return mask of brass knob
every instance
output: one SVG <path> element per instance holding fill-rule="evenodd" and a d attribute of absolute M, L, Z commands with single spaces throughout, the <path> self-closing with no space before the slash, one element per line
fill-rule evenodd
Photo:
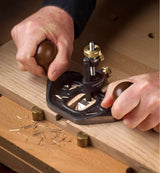
<path fill-rule="evenodd" d="M 57 49 L 54 43 L 49 40 L 45 40 L 41 42 L 37 47 L 36 53 L 35 56 L 34 56 L 37 62 L 37 64 L 43 67 L 46 73 L 48 70 L 48 68 L 50 64 L 54 59 L 57 53 Z"/>
<path fill-rule="evenodd" d="M 40 121 L 44 120 L 44 111 L 40 108 L 36 106 L 34 106 L 35 107 L 32 107 L 31 111 L 32 113 L 32 117 L 34 121 Z"/>
<path fill-rule="evenodd" d="M 89 136 L 85 133 L 81 131 L 80 130 L 77 134 L 77 145 L 81 147 L 87 147 L 89 144 Z"/>
<path fill-rule="evenodd" d="M 107 78 L 111 77 L 111 73 L 112 73 L 111 69 L 108 67 L 102 67 L 102 71 L 103 71 Z"/>
<path fill-rule="evenodd" d="M 93 50 L 90 50 L 90 48 L 88 44 L 86 47 L 85 45 L 84 52 L 84 56 L 88 57 L 89 58 L 95 58 L 99 57 L 102 62 L 104 59 L 104 57 L 99 46 L 98 45 L 94 45 Z"/>
<path fill-rule="evenodd" d="M 121 93 L 133 84 L 133 83 L 126 81 L 127 82 L 122 82 L 116 86 L 113 92 L 113 98 L 116 99 L 120 96 Z"/>

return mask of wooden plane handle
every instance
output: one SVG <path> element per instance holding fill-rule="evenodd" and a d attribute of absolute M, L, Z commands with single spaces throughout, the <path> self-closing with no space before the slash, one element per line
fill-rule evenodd
<path fill-rule="evenodd" d="M 116 86 L 113 92 L 113 98 L 116 99 L 120 96 L 121 93 L 133 84 L 132 82 L 128 82 L 126 81 L 127 82 L 122 82 Z"/>
<path fill-rule="evenodd" d="M 55 44 L 49 40 L 45 40 L 43 41 L 37 46 L 37 50 L 36 51 L 35 56 L 34 56 L 37 62 L 37 64 L 43 67 L 46 73 L 47 73 L 48 69 L 48 68 L 50 64 L 54 59 L 57 53 L 57 48 Z"/>

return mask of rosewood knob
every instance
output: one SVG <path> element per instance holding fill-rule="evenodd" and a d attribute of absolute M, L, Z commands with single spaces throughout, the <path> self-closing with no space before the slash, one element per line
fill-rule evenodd
<path fill-rule="evenodd" d="M 116 99 L 120 96 L 121 93 L 133 84 L 134 83 L 128 82 L 123 82 L 119 84 L 115 87 L 115 88 L 113 92 L 113 98 Z"/>
<path fill-rule="evenodd" d="M 43 67 L 46 73 L 48 70 L 48 68 L 50 64 L 54 59 L 57 53 L 57 49 L 54 43 L 49 40 L 45 40 L 41 42 L 37 47 L 36 53 L 35 56 L 34 56 L 37 62 L 37 64 Z"/>

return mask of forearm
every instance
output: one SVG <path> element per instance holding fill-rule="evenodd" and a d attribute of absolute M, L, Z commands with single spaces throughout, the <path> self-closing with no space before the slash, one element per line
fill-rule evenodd
<path fill-rule="evenodd" d="M 43 0 L 43 2 L 42 7 L 51 5 L 59 7 L 66 11 L 72 18 L 74 22 L 75 38 L 76 38 L 81 34 L 85 27 L 94 9 L 96 4 L 96 0 Z"/>

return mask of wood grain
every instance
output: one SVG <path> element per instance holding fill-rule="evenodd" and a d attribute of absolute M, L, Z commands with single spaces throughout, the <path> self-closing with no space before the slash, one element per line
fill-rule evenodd
<path fill-rule="evenodd" d="M 15 48 L 12 41 L 3 46 L 0 50 L 0 56 L 1 60 L 0 67 L 1 68 L 0 75 L 0 92 L 13 100 L 18 102 L 26 107 L 30 109 L 32 105 L 36 105 L 40 107 L 45 111 L 46 115 L 46 119 L 58 125 L 64 129 L 74 134 L 79 130 L 85 131 L 91 137 L 93 145 L 112 156 L 121 161 L 139 169 L 143 168 L 149 171 L 153 171 L 157 172 L 158 168 L 158 134 L 150 131 L 145 133 L 141 132 L 136 129 L 134 130 L 128 129 L 120 122 L 105 124 L 90 125 L 86 126 L 81 126 L 77 125 L 65 120 L 55 121 L 55 115 L 57 114 L 50 111 L 46 104 L 45 99 L 45 79 L 40 78 L 32 75 L 27 72 L 25 73 L 20 72 L 17 68 L 15 57 Z M 22 99 L 16 99 L 20 97 Z M 29 102 L 31 104 L 26 104 Z"/>
<path fill-rule="evenodd" d="M 105 61 L 100 66 L 108 65 L 112 70 L 112 76 L 109 80 L 109 82 L 129 77 L 133 75 L 145 73 L 154 72 L 159 69 L 158 64 L 158 0 L 144 1 L 134 0 L 128 1 L 124 0 L 118 1 L 107 1 L 101 0 L 97 2 L 97 7 L 93 15 L 81 37 L 75 42 L 75 47 L 71 64 L 71 70 L 82 72 L 82 68 L 81 64 L 83 56 L 83 48 L 89 41 L 93 40 L 100 45 L 105 56 Z M 134 130 L 126 128 L 121 122 L 82 126 L 77 125 L 63 119 L 56 121 L 57 114 L 53 112 L 47 107 L 45 99 L 46 87 L 46 78 L 40 78 L 32 75 L 27 72 L 22 73 L 17 68 L 16 60 L 15 59 L 16 49 L 12 41 L 11 41 L 0 48 L 0 92 L 30 110 L 34 104 L 40 107 L 46 112 L 46 119 L 52 122 L 75 135 L 77 131 L 81 130 L 85 131 L 91 138 L 93 145 L 103 151 L 115 158 L 135 168 L 140 172 L 158 172 L 159 168 L 159 135 L 151 131 L 145 133 L 135 129 Z M 148 33 L 154 33 L 155 37 L 154 39 L 148 37 Z M 118 16 L 118 20 L 115 20 L 113 16 Z"/>
<path fill-rule="evenodd" d="M 107 173 L 114 173 L 125 172 L 127 166 L 112 158 L 99 150 L 92 147 L 85 148 L 81 148 L 77 146 L 77 142 L 76 137 L 64 131 L 51 123 L 47 121 L 39 122 L 36 123 L 32 121 L 32 116 L 31 111 L 24 108 L 12 101 L 3 96 L 4 97 L 0 97 L 0 147 L 0 162 L 8 166 L 17 172 L 21 172 L 25 173 L 32 172 L 55 173 L 59 172 L 64 173 L 100 173 L 98 172 Z M 19 129 L 19 131 L 15 130 Z"/>

